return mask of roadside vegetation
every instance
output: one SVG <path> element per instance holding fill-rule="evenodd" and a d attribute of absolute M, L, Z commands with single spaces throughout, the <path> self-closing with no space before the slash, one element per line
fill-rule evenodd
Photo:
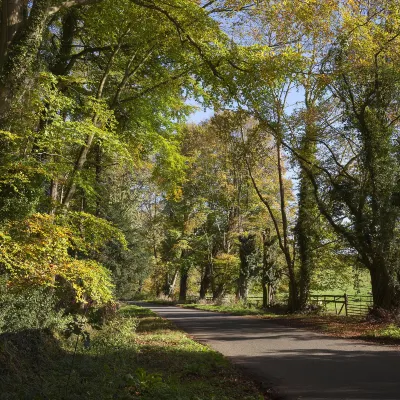
<path fill-rule="evenodd" d="M 100 327 L 95 328 L 82 318 L 72 331 L 58 321 L 51 329 L 31 329 L 17 330 L 0 336 L 0 360 L 2 367 L 0 372 L 1 400 L 40 399 L 122 399 L 209 400 L 213 399 L 240 400 L 258 400 L 264 398 L 253 382 L 246 379 L 220 354 L 194 341 L 167 321 L 157 316 L 149 310 L 135 306 L 125 305 L 109 320 Z"/>

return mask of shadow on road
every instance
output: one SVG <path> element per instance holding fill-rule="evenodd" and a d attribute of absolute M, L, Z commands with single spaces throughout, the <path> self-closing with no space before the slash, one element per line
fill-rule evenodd
<path fill-rule="evenodd" d="M 276 388 L 278 392 L 285 393 L 287 398 L 296 399 L 365 399 L 396 400 L 400 399 L 400 354 L 396 349 L 359 341 L 334 338 L 301 329 L 280 325 L 273 321 L 249 318 L 189 309 L 151 305 L 152 309 L 198 339 L 209 343 L 212 347 L 229 357 L 253 377 L 268 386 Z"/>

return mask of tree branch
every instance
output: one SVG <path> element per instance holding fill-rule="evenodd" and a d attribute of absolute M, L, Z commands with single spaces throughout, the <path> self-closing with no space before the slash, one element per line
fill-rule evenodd
<path fill-rule="evenodd" d="M 68 0 L 70 1 L 65 1 L 60 4 L 57 6 L 53 6 L 48 9 L 47 13 L 48 17 L 58 12 L 63 9 L 67 9 L 72 7 L 79 6 L 94 4 L 102 2 L 104 0 Z"/>

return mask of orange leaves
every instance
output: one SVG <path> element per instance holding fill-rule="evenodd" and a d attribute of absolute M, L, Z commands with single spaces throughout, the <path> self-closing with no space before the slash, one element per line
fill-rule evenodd
<path fill-rule="evenodd" d="M 0 234 L 0 263 L 10 276 L 9 285 L 23 287 L 28 285 L 49 286 L 57 286 L 57 277 L 61 277 L 74 288 L 76 300 L 83 302 L 88 298 L 98 303 L 104 303 L 112 299 L 112 293 L 113 287 L 110 274 L 103 266 L 91 259 L 77 259 L 76 256 L 80 249 L 77 244 L 82 245 L 82 251 L 88 254 L 94 251 L 105 242 L 112 239 L 114 233 L 117 240 L 123 241 L 122 234 L 105 221 L 99 221 L 96 228 L 95 217 L 91 216 L 89 224 L 83 215 L 80 219 L 81 226 L 86 228 L 86 237 L 83 228 L 79 233 L 76 225 L 72 224 L 68 217 L 72 218 L 77 225 L 79 213 L 61 218 L 43 214 L 35 214 L 22 221 L 16 221 L 8 223 Z"/>

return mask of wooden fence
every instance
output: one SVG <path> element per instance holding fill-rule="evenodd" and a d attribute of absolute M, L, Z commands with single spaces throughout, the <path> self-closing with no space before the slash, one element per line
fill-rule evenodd
<path fill-rule="evenodd" d="M 330 313 L 335 313 L 336 315 L 357 316 L 363 316 L 367 314 L 369 310 L 372 306 L 373 302 L 372 296 L 368 295 L 350 295 L 345 294 L 341 295 L 310 295 L 310 304 L 314 304 L 323 308 L 325 312 Z"/>
<path fill-rule="evenodd" d="M 325 313 L 333 313 L 337 315 L 356 316 L 363 316 L 367 314 L 371 306 L 372 308 L 373 300 L 371 295 L 355 295 L 339 294 L 341 295 L 310 294 L 310 304 L 322 308 Z M 262 296 L 248 296 L 246 300 L 246 305 L 261 308 L 263 300 Z M 199 301 L 198 297 L 187 297 L 187 303 L 195 303 Z M 208 296 L 204 299 L 209 302 L 213 301 L 212 296 Z"/>

